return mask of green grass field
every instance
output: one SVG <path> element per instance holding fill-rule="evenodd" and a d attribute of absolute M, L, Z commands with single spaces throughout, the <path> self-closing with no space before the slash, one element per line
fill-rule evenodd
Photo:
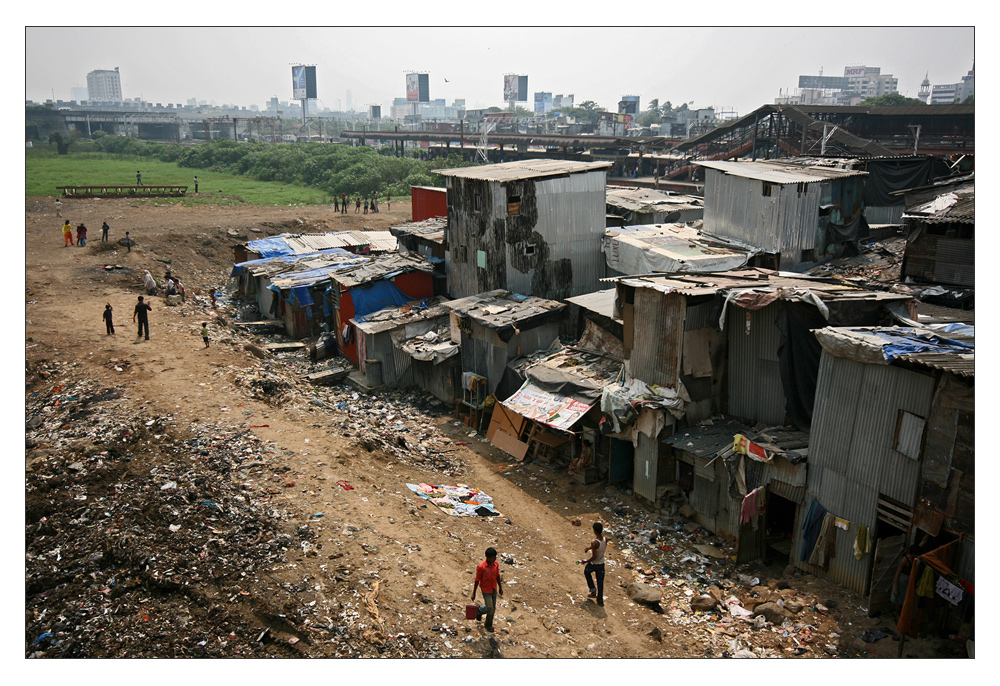
<path fill-rule="evenodd" d="M 137 169 L 142 171 L 143 184 L 188 185 L 188 193 L 193 193 L 193 179 L 196 174 L 199 179 L 199 194 L 206 197 L 156 198 L 157 202 L 173 202 L 185 204 L 241 204 L 234 197 L 240 198 L 245 204 L 262 205 L 311 205 L 332 204 L 332 198 L 320 190 L 274 182 L 255 181 L 243 177 L 187 168 L 149 158 L 120 156 L 103 153 L 79 153 L 59 156 L 42 147 L 26 150 L 25 177 L 25 197 L 56 196 L 61 194 L 57 186 L 105 184 L 135 185 Z"/>

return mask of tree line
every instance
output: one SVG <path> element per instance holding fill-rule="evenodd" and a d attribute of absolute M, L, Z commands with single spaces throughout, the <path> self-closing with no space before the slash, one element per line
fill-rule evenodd
<path fill-rule="evenodd" d="M 369 146 L 354 147 L 342 144 L 241 142 L 222 140 L 207 142 L 192 146 L 177 143 L 146 141 L 98 132 L 89 139 L 73 140 L 73 150 L 77 152 L 102 152 L 107 154 L 148 157 L 190 168 L 244 176 L 258 181 L 272 181 L 320 189 L 334 197 L 343 193 L 368 197 L 376 193 L 402 197 L 409 195 L 411 186 L 444 186 L 444 179 L 432 170 L 471 165 L 456 153 L 433 160 L 422 160 L 406 157 L 395 157 L 388 149 L 381 151 Z M 60 145 L 60 154 L 65 154 Z"/>

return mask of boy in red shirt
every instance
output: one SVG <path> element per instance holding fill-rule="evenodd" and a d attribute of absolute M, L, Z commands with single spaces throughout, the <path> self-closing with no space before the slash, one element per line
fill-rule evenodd
<path fill-rule="evenodd" d="M 473 591 L 471 597 L 475 601 L 477 588 L 481 589 L 484 602 L 484 606 L 479 606 L 477 614 L 477 620 L 486 615 L 485 629 L 489 632 L 494 632 L 493 622 L 496 606 L 497 592 L 501 598 L 503 596 L 502 583 L 497 562 L 497 552 L 492 546 L 485 550 L 485 560 L 477 566 Z"/>

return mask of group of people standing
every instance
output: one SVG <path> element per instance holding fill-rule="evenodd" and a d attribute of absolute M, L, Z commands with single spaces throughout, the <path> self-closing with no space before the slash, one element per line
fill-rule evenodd
<path fill-rule="evenodd" d="M 357 196 L 354 201 L 355 213 L 359 213 L 363 210 L 364 215 L 370 212 L 375 213 L 379 212 L 379 198 L 377 193 L 370 198 L 362 199 L 362 196 Z M 342 193 L 339 197 L 335 195 L 334 200 L 335 211 L 339 213 L 346 213 L 351 203 L 350 199 L 346 193 Z M 391 196 L 387 195 L 386 202 L 387 208 L 391 210 Z"/>
<path fill-rule="evenodd" d="M 502 583 L 503 579 L 497 561 L 497 550 L 490 546 L 485 552 L 485 560 L 477 565 L 471 599 L 475 602 L 477 590 L 481 591 L 484 604 L 476 607 L 476 621 L 486 617 L 484 628 L 489 632 L 494 632 L 494 619 L 498 597 L 503 597 Z M 589 589 L 588 598 L 594 599 L 599 607 L 604 605 L 605 554 L 607 547 L 607 539 L 603 532 L 603 524 L 596 521 L 593 525 L 594 538 L 585 550 L 591 554 L 587 560 L 579 560 L 577 564 L 584 564 L 584 575 Z"/>
<path fill-rule="evenodd" d="M 73 233 L 73 228 L 70 224 L 68 218 L 62 226 L 62 230 L 64 237 L 64 247 L 74 246 Z M 87 227 L 81 222 L 76 228 L 76 241 L 75 245 L 82 247 L 86 245 L 87 233 Z M 102 242 L 107 242 L 110 227 L 105 220 L 102 226 Z"/>

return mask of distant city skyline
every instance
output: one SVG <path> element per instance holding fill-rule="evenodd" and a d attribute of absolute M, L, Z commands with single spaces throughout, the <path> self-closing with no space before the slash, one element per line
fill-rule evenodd
<path fill-rule="evenodd" d="M 533 93 L 573 94 L 577 105 L 588 100 L 613 111 L 624 94 L 640 95 L 640 112 L 654 99 L 746 113 L 796 90 L 799 74 L 840 75 L 848 65 L 876 66 L 898 78 L 898 92 L 915 98 L 926 73 L 932 84 L 956 83 L 972 68 L 975 56 L 973 27 L 854 28 L 850 27 L 560 28 L 394 28 L 28 27 L 25 31 L 26 100 L 71 100 L 91 71 L 120 69 L 123 98 L 186 105 L 190 100 L 264 109 L 272 97 L 292 102 L 291 65 L 315 64 L 319 106 L 324 109 L 365 111 L 369 105 L 380 105 L 386 115 L 395 98 L 406 96 L 405 73 L 429 73 L 430 99 L 464 99 L 469 109 L 503 105 L 503 74 L 528 74 L 529 101 L 518 103 L 531 110 Z M 630 50 L 602 50 L 601 46 L 620 45 L 624 36 Z"/>

